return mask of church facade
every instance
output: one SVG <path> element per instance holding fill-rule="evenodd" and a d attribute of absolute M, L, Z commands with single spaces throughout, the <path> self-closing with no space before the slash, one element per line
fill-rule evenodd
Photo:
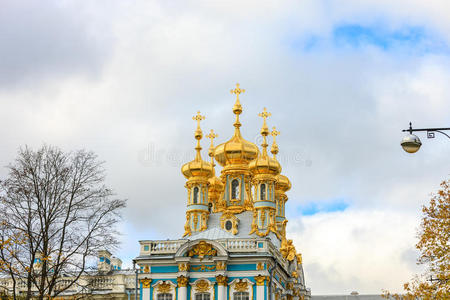
<path fill-rule="evenodd" d="M 265 108 L 259 115 L 262 119 L 261 137 L 262 143 L 260 147 L 242 138 L 240 116 L 243 111 L 239 96 L 245 91 L 237 85 L 231 92 L 237 97 L 232 110 L 235 116 L 233 136 L 224 143 L 214 146 L 214 139 L 218 136 L 212 131 L 205 137 L 210 139 L 209 160 L 203 160 L 201 154 L 203 133 L 199 123 L 205 118 L 199 113 L 192 118 L 198 123 L 194 135 L 196 142 L 194 159 L 182 166 L 181 171 L 186 179 L 186 219 L 183 236 L 176 240 L 154 241 L 150 240 L 140 241 L 140 254 L 134 259 L 140 268 L 138 276 L 139 284 L 139 296 L 141 300 L 290 300 L 311 299 L 311 291 L 306 287 L 302 263 L 302 258 L 286 235 L 286 227 L 285 206 L 288 199 L 287 193 L 291 186 L 289 179 L 281 173 L 282 169 L 276 157 L 279 151 L 275 138 L 279 133 L 274 126 L 271 132 L 266 121 L 271 115 Z M 216 163 L 221 166 L 220 175 L 216 176 Z M 268 135 L 272 136 L 272 143 L 269 150 Z"/>

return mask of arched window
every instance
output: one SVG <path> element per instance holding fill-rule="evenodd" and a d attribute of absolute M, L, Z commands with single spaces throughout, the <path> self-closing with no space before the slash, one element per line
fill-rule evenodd
<path fill-rule="evenodd" d="M 247 292 L 236 292 L 233 294 L 234 298 L 233 300 L 249 300 L 249 293 Z"/>
<path fill-rule="evenodd" d="M 265 185 L 264 183 L 260 185 L 260 200 L 266 200 L 266 183 Z"/>
<path fill-rule="evenodd" d="M 196 204 L 198 203 L 198 199 L 199 189 L 198 187 L 194 187 L 193 194 L 193 203 Z"/>
<path fill-rule="evenodd" d="M 195 300 L 210 300 L 210 294 L 208 293 L 199 293 L 195 294 Z"/>
<path fill-rule="evenodd" d="M 161 293 L 157 294 L 157 300 L 172 300 L 172 294 L 170 293 Z"/>
<path fill-rule="evenodd" d="M 231 183 L 231 198 L 234 199 L 239 199 L 239 180 L 237 179 L 233 179 Z"/>

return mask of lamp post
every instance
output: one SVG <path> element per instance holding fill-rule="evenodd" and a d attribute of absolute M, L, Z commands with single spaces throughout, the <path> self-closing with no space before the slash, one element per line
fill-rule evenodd
<path fill-rule="evenodd" d="M 450 139 L 450 136 L 446 133 L 442 131 L 450 131 L 450 128 L 428 128 L 414 129 L 412 128 L 412 124 L 410 121 L 409 126 L 409 128 L 407 129 L 402 130 L 402 132 L 409 132 L 409 134 L 405 136 L 400 143 L 405 152 L 412 153 L 413 153 L 417 152 L 420 148 L 422 144 L 418 136 L 414 135 L 412 132 L 422 131 L 426 131 L 427 133 L 427 138 L 434 138 L 435 136 L 435 132 L 441 133 L 445 136 Z"/>

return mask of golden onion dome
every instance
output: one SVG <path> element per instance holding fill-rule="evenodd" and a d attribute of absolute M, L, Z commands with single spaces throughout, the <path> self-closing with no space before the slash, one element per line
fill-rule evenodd
<path fill-rule="evenodd" d="M 239 100 L 239 94 L 245 91 L 239 88 L 239 84 L 238 83 L 236 89 L 232 90 L 231 92 L 237 95 L 236 103 L 233 107 L 233 112 L 236 116 L 236 120 L 234 124 L 235 130 L 233 137 L 228 141 L 217 146 L 214 150 L 214 155 L 215 159 L 220 165 L 224 167 L 228 165 L 242 164 L 246 165 L 253 160 L 258 157 L 259 151 L 258 147 L 255 144 L 248 141 L 243 138 L 240 131 L 241 124 L 239 120 L 239 116 L 242 112 L 242 107 Z"/>
<path fill-rule="evenodd" d="M 182 166 L 181 170 L 183 174 L 187 179 L 195 177 L 203 177 L 208 178 L 211 176 L 212 172 L 213 169 L 211 164 L 207 162 L 202 160 L 198 161 L 194 159 L 193 161 L 187 163 Z"/>
<path fill-rule="evenodd" d="M 280 174 L 276 176 L 276 180 L 275 189 L 277 190 L 281 190 L 282 192 L 286 192 L 291 189 L 291 184 L 290 180 L 285 176 Z"/>
<path fill-rule="evenodd" d="M 234 136 L 228 141 L 217 146 L 214 151 L 214 155 L 215 159 L 220 165 L 224 167 L 231 164 L 247 164 L 253 160 L 257 157 L 259 153 L 259 149 L 255 144 L 250 142 L 243 139 L 238 129 L 236 129 Z"/>
<path fill-rule="evenodd" d="M 266 155 L 260 155 L 260 156 L 249 164 L 249 168 L 252 173 L 256 175 L 257 174 L 270 174 L 275 175 L 280 173 L 281 171 L 281 166 L 278 161 Z"/>
<path fill-rule="evenodd" d="M 217 176 L 213 176 L 208 179 L 208 180 L 210 184 L 211 190 L 212 191 L 222 191 L 224 187 L 224 185 L 220 178 L 216 177 Z"/>
<path fill-rule="evenodd" d="M 196 152 L 196 156 L 194 160 L 183 165 L 181 169 L 182 174 L 188 179 L 196 177 L 210 178 L 214 171 L 213 165 L 210 163 L 202 160 L 200 151 L 201 151 L 200 141 L 203 136 L 203 134 L 200 128 L 200 121 L 205 119 L 205 117 L 200 115 L 199 111 L 197 115 L 193 117 L 193 120 L 197 121 L 197 128 L 194 135 L 196 140 L 197 140 L 197 144 L 195 148 Z"/>

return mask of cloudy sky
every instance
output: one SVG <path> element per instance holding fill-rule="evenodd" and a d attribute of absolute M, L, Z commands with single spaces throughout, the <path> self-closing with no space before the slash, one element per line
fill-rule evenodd
<path fill-rule="evenodd" d="M 256 142 L 261 122 L 257 115 L 265 106 L 273 114 L 268 123 L 282 132 L 278 139 L 283 170 L 293 183 L 288 202 L 288 233 L 303 256 L 307 283 L 314 294 L 347 294 L 354 290 L 364 293 L 380 293 L 382 288 L 396 291 L 419 270 L 415 263 L 417 253 L 414 248 L 421 207 L 449 174 L 450 141 L 441 135 L 430 141 L 422 133 L 423 148 L 414 155 L 407 155 L 398 145 L 410 120 L 417 127 L 450 127 L 450 4 L 446 1 L 397 0 L 335 1 L 303 0 L 293 1 L 54 1 L 0 0 L 0 165 L 4 166 L 13 160 L 20 146 L 29 145 L 36 148 L 45 143 L 56 145 L 67 151 L 83 148 L 95 151 L 106 164 L 109 184 L 121 198 L 128 198 L 128 207 L 124 212 L 123 243 L 117 255 L 128 264 L 138 253 L 138 240 L 178 238 L 183 231 L 186 194 L 180 166 L 194 156 L 194 123 L 191 118 L 199 109 L 205 116 L 203 131 L 216 130 L 222 143 L 233 133 L 232 95 L 228 92 L 238 81 L 247 92 L 240 98 L 244 109 L 242 133 L 246 139 Z M 6 168 L 0 168 L 0 176 L 6 176 Z"/>

